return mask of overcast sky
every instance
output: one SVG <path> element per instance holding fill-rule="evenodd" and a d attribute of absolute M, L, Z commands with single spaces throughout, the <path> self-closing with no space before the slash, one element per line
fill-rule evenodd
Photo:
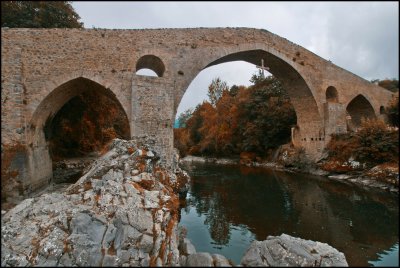
<path fill-rule="evenodd" d="M 399 65 L 399 2 L 236 2 L 73 2 L 72 6 L 80 16 L 85 28 L 130 29 L 161 28 L 222 27 L 249 27 L 265 29 L 298 44 L 324 58 L 330 60 L 335 64 L 356 74 L 368 80 L 375 79 L 394 78 L 398 79 Z M 203 70 L 190 85 L 178 109 L 178 114 L 190 107 L 194 107 L 206 97 L 207 87 L 213 78 L 219 76 L 230 85 L 250 85 L 249 80 L 252 74 L 256 72 L 255 66 L 244 62 L 234 62 L 217 65 Z"/>

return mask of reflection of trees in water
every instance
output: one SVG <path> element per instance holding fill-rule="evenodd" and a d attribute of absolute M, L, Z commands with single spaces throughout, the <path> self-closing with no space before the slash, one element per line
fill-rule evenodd
<path fill-rule="evenodd" d="M 229 241 L 230 237 L 230 225 L 229 220 L 227 217 L 227 213 L 224 213 L 221 205 L 221 201 L 217 193 L 214 193 L 212 199 L 210 199 L 208 211 L 205 222 L 203 222 L 207 225 L 212 239 L 220 245 L 227 245 Z"/>
<path fill-rule="evenodd" d="M 283 232 L 306 239 L 316 240 L 327 243 L 345 253 L 350 265 L 357 265 L 366 266 L 369 260 L 384 249 L 388 249 L 398 241 L 398 201 L 392 196 L 382 192 L 366 191 L 338 182 L 321 179 L 312 179 L 309 175 L 277 173 L 256 169 L 244 169 L 245 176 L 241 173 L 242 169 L 236 168 L 211 167 L 206 168 L 212 176 L 206 175 L 203 169 L 201 176 L 193 177 L 188 206 L 195 206 L 199 214 L 206 217 L 205 222 L 212 238 L 218 245 L 228 245 L 231 233 L 231 226 L 245 225 L 255 235 L 257 240 L 264 240 L 269 235 L 279 235 Z"/>
<path fill-rule="evenodd" d="M 207 225 L 211 238 L 215 241 L 217 245 L 225 245 L 229 243 L 230 235 L 230 227 L 229 220 L 227 217 L 228 213 L 222 203 L 221 196 L 217 193 L 219 192 L 207 191 L 204 189 L 204 185 L 198 185 L 195 183 L 192 187 L 192 189 L 196 189 L 190 194 L 192 194 L 188 202 L 192 206 L 196 207 L 197 212 L 199 217 L 201 214 L 205 215 L 205 219 L 204 224 Z M 185 207 L 188 208 L 189 206 Z"/>
<path fill-rule="evenodd" d="M 265 178 L 252 174 L 248 174 L 244 177 L 237 173 L 234 173 L 213 179 L 206 176 L 198 176 L 192 179 L 191 194 L 188 203 L 196 208 L 198 214 L 203 214 L 206 218 L 205 223 L 209 230 L 211 236 L 219 245 L 225 245 L 229 242 L 231 225 L 246 225 L 255 233 L 258 240 L 264 240 L 269 235 L 280 235 L 286 227 L 294 222 L 296 213 L 290 212 L 291 208 L 291 196 L 283 189 L 281 184 L 273 177 L 268 178 L 268 183 L 265 182 Z"/>

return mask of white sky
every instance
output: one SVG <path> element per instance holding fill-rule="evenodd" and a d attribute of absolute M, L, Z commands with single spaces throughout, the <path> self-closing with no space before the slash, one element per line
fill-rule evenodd
<path fill-rule="evenodd" d="M 162 28 L 230 27 L 248 27 L 265 29 L 298 44 L 320 56 L 331 61 L 335 64 L 356 74 L 368 80 L 390 78 L 399 78 L 399 2 L 391 2 L 73 2 L 72 5 L 86 28 L 129 29 Z M 208 86 L 213 78 L 219 76 L 223 80 L 227 81 L 228 85 L 249 85 L 249 79 L 256 70 L 255 66 L 244 62 L 233 62 L 210 67 L 202 71 L 191 83 L 179 106 L 177 115 L 188 108 L 194 107 L 205 99 Z"/>

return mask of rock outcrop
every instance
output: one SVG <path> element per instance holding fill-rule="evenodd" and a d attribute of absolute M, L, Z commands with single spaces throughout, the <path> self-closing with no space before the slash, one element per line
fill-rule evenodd
<path fill-rule="evenodd" d="M 26 199 L 2 216 L 2 239 L 1 266 L 122 266 L 179 265 L 179 256 L 177 231 L 179 204 L 177 192 L 187 188 L 187 175 L 178 169 L 176 174 L 165 169 L 158 164 L 159 156 L 148 147 L 138 148 L 135 142 L 115 139 L 110 146 L 110 151 L 92 164 L 86 174 L 62 193 L 50 193 L 34 198 Z"/>
<path fill-rule="evenodd" d="M 266 240 L 262 241 L 254 241 L 246 252 L 241 261 L 241 265 L 254 267 L 257 266 L 308 266 L 348 266 L 344 254 L 327 244 L 293 237 L 283 233 L 281 236 L 268 236 Z"/>

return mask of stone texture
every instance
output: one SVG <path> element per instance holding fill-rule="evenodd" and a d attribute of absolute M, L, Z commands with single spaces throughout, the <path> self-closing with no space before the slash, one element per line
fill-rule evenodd
<path fill-rule="evenodd" d="M 145 189 L 144 198 L 144 207 L 147 208 L 157 208 L 158 206 L 159 200 L 158 195 L 159 197 L 159 191 L 146 191 Z"/>
<path fill-rule="evenodd" d="M 246 252 L 241 261 L 242 266 L 324 266 L 348 266 L 346 259 L 343 253 L 340 252 L 327 244 L 293 237 L 285 234 L 280 235 L 282 236 L 268 236 L 266 241 L 254 241 Z"/>
<path fill-rule="evenodd" d="M 143 153 L 143 157 L 159 157 L 161 162 L 169 167 L 175 168 L 176 162 L 173 152 L 173 124 L 178 106 L 188 86 L 203 68 L 228 61 L 242 60 L 258 65 L 264 59 L 271 72 L 286 85 L 297 116 L 297 125 L 292 132 L 292 141 L 295 146 L 304 148 L 309 158 L 316 159 L 321 154 L 332 133 L 346 132 L 346 110 L 350 107 L 355 119 L 363 115 L 385 117 L 379 113 L 381 106 L 386 106 L 394 94 L 355 75 L 310 52 L 304 48 L 266 30 L 242 28 L 153 29 L 147 30 L 64 29 L 2 29 L 1 55 L 2 59 L 2 118 L 2 144 L 12 147 L 19 142 L 25 149 L 12 158 L 10 167 L 19 171 L 14 183 L 20 183 L 25 194 L 48 184 L 52 177 L 51 159 L 43 130 L 46 120 L 56 113 L 70 99 L 85 90 L 93 89 L 106 93 L 120 103 L 128 118 L 131 131 L 130 136 L 138 138 L 148 136 L 154 140 L 154 151 Z M 149 77 L 136 75 L 136 67 L 153 69 L 161 77 Z M 337 95 L 332 98 L 332 92 Z"/>
<path fill-rule="evenodd" d="M 185 254 L 186 255 L 190 255 L 196 253 L 196 250 L 192 243 L 191 243 L 189 239 L 185 238 L 184 238 L 180 246 L 181 253 Z"/>
<path fill-rule="evenodd" d="M 188 256 L 186 260 L 186 265 L 189 267 L 213 267 L 213 260 L 212 256 L 208 253 L 202 252 L 198 253 L 196 253 Z"/>
<path fill-rule="evenodd" d="M 141 156 L 129 154 L 127 148 L 137 148 L 135 141 L 126 141 L 114 139 L 110 147 L 110 151 L 96 161 L 80 179 L 62 192 L 46 193 L 34 198 L 27 199 L 1 216 L 2 230 L 1 241 L 2 245 L 1 260 L 1 266 L 148 266 L 151 259 L 159 259 L 158 264 L 174 266 L 179 264 L 178 238 L 173 231 L 168 237 L 166 229 L 171 220 L 171 216 L 165 217 L 163 210 L 180 209 L 167 203 L 157 203 L 156 209 L 162 213 L 153 216 L 151 209 L 147 210 L 143 205 L 146 193 L 128 177 L 121 179 L 123 169 L 128 168 L 122 163 L 129 163 L 129 169 L 134 169 L 137 164 L 143 164 L 150 165 L 149 170 L 156 166 L 158 172 L 163 172 L 165 176 L 177 175 L 160 167 L 158 160 L 146 154 L 146 160 Z M 176 184 L 170 184 L 166 187 L 155 179 L 155 173 L 145 173 L 147 179 L 154 181 L 156 188 L 167 188 L 164 193 L 172 199 L 177 199 L 179 190 Z M 99 180 L 104 182 L 96 184 L 96 189 L 87 186 L 93 185 Z M 171 255 L 169 259 L 161 260 L 160 256 Z M 157 231 L 153 233 L 153 228 L 156 221 L 158 225 Z M 159 247 L 164 242 L 166 247 Z M 176 217 L 173 222 L 178 225 Z M 128 183 L 134 188 L 127 187 Z M 182 172 L 179 176 L 186 176 Z M 172 226 L 173 230 L 178 227 Z"/>
<path fill-rule="evenodd" d="M 217 267 L 230 267 L 232 266 L 229 262 L 223 255 L 217 254 L 212 254 L 212 257 L 214 262 L 214 266 Z"/>

